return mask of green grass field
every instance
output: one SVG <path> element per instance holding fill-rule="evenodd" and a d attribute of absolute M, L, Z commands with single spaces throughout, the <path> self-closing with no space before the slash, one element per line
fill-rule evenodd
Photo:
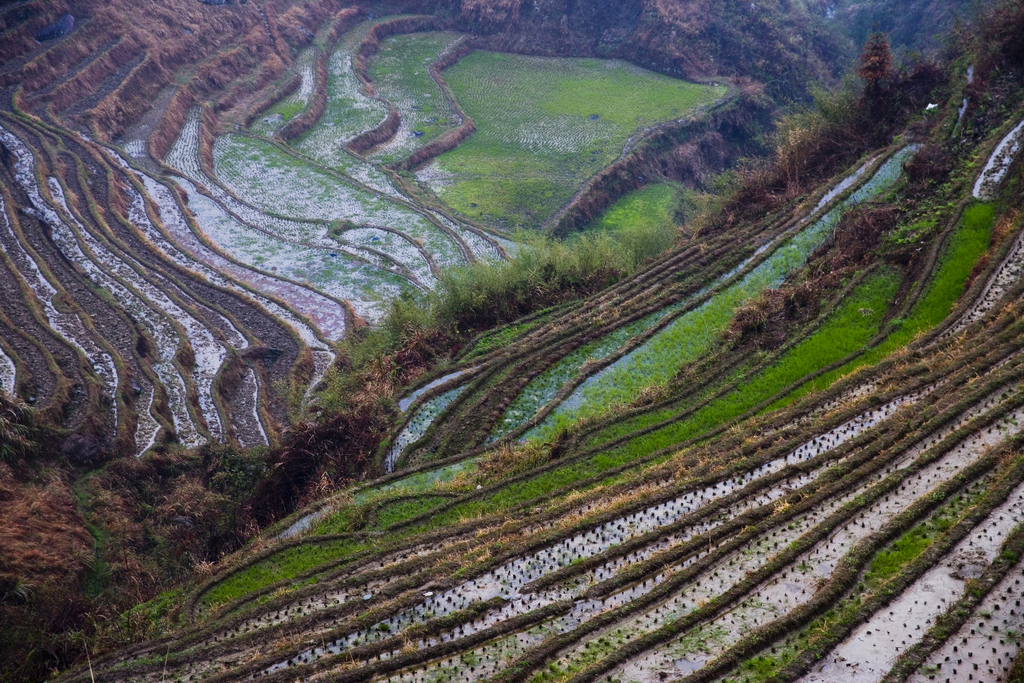
<path fill-rule="evenodd" d="M 649 185 L 629 193 L 619 199 L 598 219 L 593 221 L 587 230 L 617 233 L 630 229 L 672 227 L 676 222 L 676 213 L 682 200 L 682 186 L 672 183 L 661 183 Z"/>
<path fill-rule="evenodd" d="M 715 101 L 727 92 L 727 88 L 698 85 L 656 74 L 620 61 L 541 58 L 475 51 L 444 73 L 458 101 L 477 126 L 476 133 L 456 149 L 439 158 L 434 189 L 445 202 L 458 211 L 505 228 L 537 228 L 572 197 L 585 180 L 619 158 L 628 140 L 638 131 L 666 121 L 682 118 L 698 107 Z"/>

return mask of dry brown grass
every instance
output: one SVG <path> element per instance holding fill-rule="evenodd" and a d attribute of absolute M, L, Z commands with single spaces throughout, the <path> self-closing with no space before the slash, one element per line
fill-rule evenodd
<path fill-rule="evenodd" d="M 726 334 L 727 340 L 736 343 L 750 342 L 759 349 L 776 349 L 787 339 L 788 323 L 800 317 L 810 307 L 817 308 L 819 291 L 814 283 L 805 282 L 798 285 L 789 285 L 774 289 L 767 289 L 749 302 L 737 308 Z"/>
<path fill-rule="evenodd" d="M 357 154 L 363 154 L 371 149 L 392 139 L 401 126 L 401 118 L 398 112 L 394 107 L 389 105 L 388 115 L 380 125 L 359 135 L 349 142 L 348 147 L 351 151 Z M 370 90 L 373 86 L 368 86 L 366 90 Z"/>
<path fill-rule="evenodd" d="M 287 124 L 279 133 L 280 137 L 286 140 L 292 140 L 310 129 L 322 115 L 327 106 L 328 56 L 326 52 L 318 52 L 315 68 L 315 85 L 313 94 L 304 112 Z"/>
<path fill-rule="evenodd" d="M 1009 208 L 997 221 L 992 233 L 991 244 L 998 245 L 1002 244 L 1006 237 L 1015 230 L 1019 224 L 1021 213 L 1019 209 L 1013 208 Z"/>
<path fill-rule="evenodd" d="M 531 469 L 549 461 L 551 454 L 551 450 L 549 446 L 532 441 L 524 443 L 506 443 L 493 450 L 479 463 L 477 478 L 480 483 L 501 480 Z"/>
<path fill-rule="evenodd" d="M 135 58 L 138 53 L 138 46 L 130 41 L 122 40 L 107 52 L 56 88 L 46 97 L 56 111 L 62 112 L 79 100 L 87 97 L 100 87 L 105 78 Z M 37 77 L 40 87 L 45 86 L 61 74 L 49 74 Z M 26 84 L 25 88 L 29 91 L 33 90 Z"/>
<path fill-rule="evenodd" d="M 202 170 L 211 178 L 215 178 L 213 149 L 215 142 L 215 132 L 218 127 L 218 123 L 217 118 L 210 106 L 204 105 L 202 110 L 202 114 L 200 119 L 199 138 L 199 159 Z"/>
<path fill-rule="evenodd" d="M 301 82 L 301 78 L 297 74 L 280 93 L 276 88 L 269 88 L 285 71 L 287 67 L 276 53 L 270 55 L 260 66 L 256 75 L 251 82 L 242 82 L 229 89 L 216 102 L 215 109 L 218 113 L 231 111 L 237 108 L 243 111 L 254 109 L 250 103 L 254 101 L 259 102 L 266 89 L 271 89 L 275 100 L 282 96 L 287 96 L 296 90 Z M 261 111 L 273 102 L 268 102 L 265 106 L 250 113 L 251 119 L 245 118 L 247 126 Z M 286 91 L 291 88 L 290 92 Z"/>
<path fill-rule="evenodd" d="M 0 546 L 0 582 L 15 582 L 23 580 L 33 584 L 56 582 L 72 586 L 92 565 L 93 540 L 86 529 L 69 485 L 59 474 L 51 473 L 42 481 L 26 486 L 20 486 L 12 470 L 6 463 L 0 463 Z"/>
<path fill-rule="evenodd" d="M 464 121 L 458 128 L 449 131 L 421 148 L 409 157 L 401 162 L 396 167 L 400 170 L 411 170 L 422 166 L 445 153 L 454 149 L 476 132 L 475 123 L 467 116 Z"/>

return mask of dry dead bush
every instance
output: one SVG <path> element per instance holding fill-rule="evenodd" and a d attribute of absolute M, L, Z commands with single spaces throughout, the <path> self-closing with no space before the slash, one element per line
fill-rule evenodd
<path fill-rule="evenodd" d="M 671 391 L 664 385 L 650 385 L 641 390 L 637 397 L 630 404 L 631 407 L 641 407 L 651 405 L 667 397 Z"/>
<path fill-rule="evenodd" d="M 809 308 L 817 306 L 817 288 L 814 283 L 806 282 L 798 285 L 789 285 L 774 289 L 768 289 L 751 301 L 741 306 L 737 309 L 726 333 L 726 339 L 735 343 L 752 343 L 757 349 L 776 349 L 786 341 L 788 323 L 794 320 Z"/>
<path fill-rule="evenodd" d="M 58 474 L 52 473 L 43 481 L 27 486 L 19 485 L 10 466 L 0 462 L 0 576 L 0 582 L 13 584 L 22 579 L 38 584 L 50 581 L 75 583 L 92 564 L 93 541 L 78 510 L 73 492 Z"/>
<path fill-rule="evenodd" d="M 907 161 L 904 167 L 909 185 L 908 192 L 911 196 L 922 196 L 931 190 L 934 186 L 943 182 L 948 178 L 953 166 L 953 157 L 939 146 L 932 144 L 927 144 Z"/>
<path fill-rule="evenodd" d="M 478 483 L 499 481 L 531 469 L 548 461 L 551 455 L 551 450 L 550 446 L 531 441 L 524 443 L 503 444 L 488 454 L 479 464 L 477 479 Z"/>

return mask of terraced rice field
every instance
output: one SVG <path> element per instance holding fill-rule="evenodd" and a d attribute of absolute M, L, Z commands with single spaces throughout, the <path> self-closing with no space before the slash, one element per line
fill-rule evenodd
<path fill-rule="evenodd" d="M 440 56 L 466 40 L 456 33 L 401 33 L 383 39 L 364 76 L 356 67 L 358 53 L 373 29 L 394 19 L 387 17 L 351 25 L 331 45 L 326 28 L 267 92 L 283 92 L 285 82 L 298 84 L 287 95 L 250 118 L 250 127 L 221 131 L 208 105 L 192 105 L 163 159 L 149 158 L 151 135 L 163 125 L 156 115 L 126 130 L 117 149 L 95 144 L 87 137 L 47 127 L 13 110 L 3 113 L 3 141 L 13 165 L 4 180 L 3 211 L 4 283 L 19 299 L 0 318 L 0 387 L 45 410 L 70 432 L 86 429 L 111 451 L 138 456 L 153 447 L 228 442 L 244 446 L 273 444 L 304 409 L 335 356 L 334 346 L 355 323 L 378 321 L 390 297 L 433 289 L 443 270 L 478 260 L 499 259 L 517 247 L 512 241 L 408 195 L 386 163 L 399 161 L 463 121 L 429 69 Z M 354 139 L 381 125 L 392 106 L 401 117 L 400 134 L 362 155 L 349 149 Z M 167 87 L 158 97 L 159 108 L 177 106 L 176 89 Z M 324 100 L 323 113 L 302 124 Z M 290 133 L 298 122 L 307 130 Z"/>
<path fill-rule="evenodd" d="M 93 143 L 88 137 L 48 128 L 14 111 L 3 113 L 3 142 L 13 159 L 3 198 L 5 285 L 22 295 L 0 320 L 0 387 L 48 410 L 69 431 L 87 428 L 106 448 L 138 456 L 154 446 L 231 442 L 243 446 L 273 444 L 302 411 L 336 355 L 333 347 L 355 323 L 378 321 L 390 297 L 432 289 L 443 270 L 478 260 L 502 258 L 517 247 L 511 240 L 410 195 L 391 167 L 465 120 L 437 74 L 436 62 L 466 42 L 466 36 L 434 31 L 388 34 L 360 68 L 360 52 L 371 31 L 394 20 L 386 16 L 350 26 L 332 43 L 326 28 L 267 91 L 283 92 L 284 83 L 296 83 L 287 95 L 250 117 L 250 126 L 221 131 L 209 105 L 192 105 L 163 158 L 149 158 L 151 135 L 163 124 L 156 115 L 126 130 L 117 149 Z M 400 118 L 398 133 L 362 154 L 352 151 L 353 140 L 382 124 L 392 108 Z M 175 88 L 166 88 L 157 99 L 160 107 L 178 106 Z M 416 424 L 429 427 L 431 412 L 417 409 Z M 322 115 L 302 124 L 325 99 Z M 614 74 L 627 68 L 617 62 L 606 70 Z M 410 443 L 421 436 L 414 428 L 404 439 Z"/>
<path fill-rule="evenodd" d="M 514 246 L 510 242 L 403 196 L 382 164 L 399 161 L 463 121 L 429 69 L 436 60 L 466 39 L 458 34 L 431 32 L 386 37 L 368 62 L 367 82 L 362 82 L 355 66 L 359 48 L 373 29 L 390 20 L 386 18 L 360 23 L 341 36 L 327 60 L 326 109 L 309 130 L 287 143 L 277 134 L 311 106 L 317 79 L 315 66 L 320 43 L 299 53 L 289 73 L 300 76 L 298 88 L 255 118 L 249 130 L 217 136 L 209 151 L 203 152 L 204 125 L 199 107 L 193 108 L 164 162 L 176 174 L 172 182 L 185 193 L 191 224 L 175 238 L 190 242 L 190 253 L 232 280 L 244 273 L 247 285 L 256 284 L 308 319 L 331 341 L 343 335 L 350 314 L 371 322 L 378 320 L 389 297 L 434 287 L 442 270 L 476 259 L 499 258 Z M 711 98 L 714 89 L 698 88 L 648 74 L 645 78 L 661 87 L 653 105 L 631 101 L 629 116 L 642 115 L 650 125 L 684 109 Z M 641 72 L 619 63 L 583 64 L 564 72 L 551 98 L 572 98 L 580 93 L 565 92 L 566 82 L 579 75 L 572 69 L 587 68 L 614 85 Z M 402 120 L 397 134 L 362 157 L 348 149 L 355 138 L 382 123 L 390 105 Z M 617 128 L 619 150 L 638 125 Z M 585 176 L 593 173 L 613 157 L 593 158 Z M 318 332 L 298 330 L 307 344 Z M 330 356 L 313 354 L 320 369 Z M 203 154 L 209 154 L 212 164 L 204 168 Z M 415 429 L 405 439 L 414 441 Z"/>
<path fill-rule="evenodd" d="M 419 173 L 444 202 L 462 214 L 508 228 L 532 228 L 541 226 L 551 215 L 569 201 L 587 179 L 620 157 L 633 135 L 664 122 L 692 116 L 695 110 L 724 96 L 727 88 L 691 84 L 653 73 L 623 62 L 530 57 L 475 51 L 443 73 L 460 105 L 473 120 L 478 130 L 471 138 Z"/>
<path fill-rule="evenodd" d="M 185 177 L 178 184 L 185 189 L 201 230 L 214 245 L 250 267 L 302 284 L 333 298 L 348 302 L 361 318 L 376 320 L 386 299 L 407 290 L 433 287 L 440 267 L 451 267 L 476 256 L 461 235 L 434 215 L 331 172 L 258 138 L 230 135 L 220 137 L 213 148 L 215 179 L 208 176 L 199 165 L 199 112 L 194 110 L 166 162 Z M 474 234 L 473 244 L 484 258 L 494 255 L 487 238 Z"/>
<path fill-rule="evenodd" d="M 165 619 L 168 632 L 62 674 L 62 681 L 329 681 L 341 683 L 559 683 L 1003 680 L 1020 652 L 1024 569 L 1024 226 L 1019 209 L 1021 112 L 980 132 L 973 160 L 959 164 L 925 215 L 898 224 L 900 237 L 933 231 L 919 257 L 867 260 L 845 268 L 765 346 L 734 331 L 738 312 L 833 266 L 851 213 L 899 205 L 908 191 L 907 166 L 926 141 L 913 132 L 867 154 L 811 193 L 756 221 L 695 235 L 598 294 L 486 334 L 396 398 L 399 415 L 376 455 L 380 479 L 360 483 L 283 520 L 184 592 Z M 392 17 L 356 24 L 329 46 L 321 35 L 267 91 L 299 77 L 296 89 L 239 127 L 219 128 L 210 101 L 189 107 L 163 158 L 147 158 L 152 140 L 132 129 L 117 149 L 15 111 L 0 111 L 0 283 L 8 294 L 0 314 L 0 390 L 17 394 L 70 434 L 88 434 L 118 456 L 139 457 L 155 446 L 272 446 L 300 419 L 352 326 L 379 321 L 389 297 L 434 289 L 446 268 L 504 256 L 516 247 L 499 229 L 543 227 L 592 178 L 659 125 L 693 117 L 727 95 L 727 87 L 684 83 L 622 62 L 513 56 L 478 50 L 437 67 L 469 39 L 408 16 L 415 32 L 372 38 Z M 674 224 L 681 190 L 661 183 L 622 197 L 591 228 L 610 232 Z M 469 121 L 476 132 L 424 166 L 413 158 Z"/>
<path fill-rule="evenodd" d="M 919 148 L 907 144 L 875 151 L 808 197 L 778 214 L 669 251 L 644 270 L 581 304 L 486 335 L 451 366 L 420 381 L 398 402 L 402 415 L 377 457 L 388 475 L 292 516 L 267 532 L 268 544 L 237 556 L 188 595 L 175 633 L 93 662 L 98 680 L 365 681 L 376 683 L 512 682 L 813 681 L 1002 680 L 1020 651 L 1024 568 L 1024 400 L 1022 222 L 1006 205 L 1007 185 L 990 178 L 986 202 L 971 197 L 979 173 L 993 179 L 991 165 L 968 166 L 949 186 L 954 198 L 933 218 L 942 229 L 921 269 L 909 276 L 895 260 L 854 269 L 780 345 L 767 349 L 728 343 L 723 330 L 736 309 L 830 254 L 845 213 L 903 192 L 903 167 Z M 981 143 L 978 156 L 1004 158 L 1006 127 Z M 628 197 L 604 219 L 611 230 Z M 79 669 L 64 680 L 85 681 L 91 672 Z"/>
<path fill-rule="evenodd" d="M 360 84 L 353 73 L 351 61 L 353 52 L 365 38 L 368 30 L 373 26 L 373 22 L 366 22 L 345 34 L 330 57 L 330 76 L 328 86 L 328 98 L 331 106 L 317 125 L 327 128 L 337 128 L 334 132 L 339 134 L 344 142 L 362 132 L 380 123 L 386 115 L 386 110 L 382 104 L 363 95 L 360 91 Z M 327 145 L 310 137 L 307 144 L 310 150 L 322 150 Z"/>
<path fill-rule="evenodd" d="M 767 288 L 780 285 L 789 273 L 800 267 L 811 253 L 831 234 L 845 210 L 886 190 L 897 180 L 902 163 L 916 150 L 911 146 L 896 153 L 875 171 L 874 175 L 844 201 L 806 227 L 800 227 L 798 232 L 739 280 L 667 325 L 636 349 L 629 352 L 601 371 L 589 377 L 539 426 L 535 436 L 548 435 L 561 424 L 592 413 L 601 406 L 616 402 L 628 403 L 633 400 L 647 387 L 664 385 L 685 364 L 703 355 L 721 334 L 737 306 Z"/>
<path fill-rule="evenodd" d="M 881 166 L 872 178 L 844 202 L 805 227 L 801 221 L 795 228 L 795 235 L 783 237 L 769 257 L 755 266 L 751 263 L 723 275 L 715 286 L 703 289 L 692 298 L 655 312 L 573 352 L 531 382 L 509 407 L 493 436 L 497 437 L 516 430 L 531 419 L 539 409 L 549 405 L 563 387 L 575 379 L 574 391 L 559 402 L 542 423 L 527 433 L 530 438 L 545 438 L 563 425 L 613 402 L 629 403 L 647 388 L 662 385 L 684 365 L 704 354 L 719 337 L 738 305 L 768 287 L 776 286 L 827 237 L 845 208 L 864 200 L 883 190 L 896 180 L 895 170 L 912 150 L 905 149 Z M 621 357 L 592 375 L 584 367 L 613 356 Z M 643 344 L 623 354 L 618 351 L 642 334 L 648 337 Z M 581 384 L 576 377 L 582 372 L 586 379 Z M 719 286 L 731 280 L 734 284 Z"/>
<path fill-rule="evenodd" d="M 1017 356 L 1007 363 L 984 374 L 977 391 L 959 401 L 936 388 L 896 398 L 878 409 L 854 405 L 825 419 L 809 441 L 773 433 L 742 447 L 728 467 L 688 467 L 686 476 L 673 475 L 691 454 L 677 453 L 665 465 L 572 500 L 551 500 L 533 520 L 457 527 L 427 545 L 413 538 L 372 554 L 350 568 L 319 568 L 318 582 L 301 584 L 261 605 L 239 603 L 210 615 L 208 625 L 187 636 L 193 648 L 187 659 L 168 658 L 168 669 L 178 676 L 232 678 L 430 680 L 444 676 L 460 680 L 527 679 L 586 679 L 600 676 L 644 680 L 704 671 L 709 660 L 725 675 L 729 656 L 756 634 L 766 651 L 775 641 L 767 626 L 825 600 L 863 604 L 842 596 L 848 591 L 873 594 L 899 580 L 914 586 L 917 575 L 893 571 L 928 552 L 955 551 L 986 541 L 968 556 L 978 572 L 1009 569 L 994 551 L 1023 540 L 1016 531 L 1024 490 L 1019 457 L 997 466 L 1020 416 L 1021 396 L 1011 387 L 1020 373 Z M 148 665 L 144 650 L 108 672 L 112 679 L 162 676 L 162 663 Z M 252 649 L 299 628 L 304 636 L 274 653 L 251 658 Z M 849 557 L 868 571 L 861 583 L 848 574 Z M 316 553 L 317 537 L 306 537 L 307 552 Z M 961 597 L 953 583 L 945 603 Z M 823 579 L 834 590 L 814 590 Z M 913 554 L 898 551 L 912 541 Z M 906 434 L 906 423 L 922 428 Z"/>
<path fill-rule="evenodd" d="M 294 70 L 301 78 L 300 84 L 294 93 L 283 98 L 263 113 L 254 122 L 251 127 L 253 131 L 262 135 L 272 135 L 293 119 L 306 108 L 313 93 L 315 85 L 315 72 L 316 50 L 312 48 L 307 48 L 300 53 L 295 61 Z"/>
<path fill-rule="evenodd" d="M 378 93 L 397 108 L 401 117 L 401 126 L 393 138 L 372 151 L 371 158 L 382 163 L 390 163 L 407 157 L 424 145 L 462 122 L 458 113 L 451 108 L 442 91 L 429 72 L 429 67 L 443 53 L 463 38 L 458 33 L 422 33 L 394 36 L 385 40 L 370 65 L 370 75 Z"/>
<path fill-rule="evenodd" d="M 379 125 L 387 117 L 387 109 L 384 103 L 363 93 L 362 86 L 353 69 L 352 59 L 356 50 L 376 22 L 363 22 L 349 31 L 340 39 L 328 62 L 327 105 L 325 112 L 311 128 L 293 143 L 296 149 L 325 166 L 355 173 L 354 168 L 365 168 L 368 172 L 374 169 L 372 165 L 361 163 L 357 157 L 346 152 L 347 145 L 358 135 Z"/>
<path fill-rule="evenodd" d="M 22 330 L 25 335 L 36 333 L 37 353 L 45 349 L 41 366 L 37 356 L 16 354 L 15 375 L 7 374 L 7 389 L 32 394 L 47 383 L 46 373 L 57 380 L 49 396 L 29 396 L 31 401 L 56 406 L 66 400 L 70 427 L 82 420 L 99 421 L 114 448 L 139 455 L 160 440 L 176 440 L 190 447 L 212 440 L 265 445 L 284 415 L 264 383 L 285 373 L 303 346 L 243 288 L 235 286 L 233 292 L 219 286 L 225 280 L 207 279 L 201 266 L 178 268 L 187 261 L 181 251 L 170 246 L 150 216 L 160 216 L 144 198 L 137 176 L 121 161 L 95 154 L 87 181 L 74 164 L 44 167 L 40 162 L 52 151 L 48 135 L 13 117 L 4 122 L 0 138 L 15 160 L 6 202 L 18 201 L 28 208 L 21 218 L 4 210 L 5 249 L 12 276 L 23 283 L 23 303 L 35 322 Z M 218 387 L 223 371 L 246 352 L 257 340 L 277 345 L 281 366 L 257 375 L 252 366 L 244 370 L 249 379 L 228 392 Z M 125 208 L 105 219 L 88 209 L 116 178 Z M 312 332 L 309 341 L 324 358 L 313 362 L 324 368 L 334 357 Z M 65 139 L 64 143 L 81 153 L 80 141 Z M 51 338 L 37 332 L 40 324 L 50 329 Z M 164 214 L 169 225 L 175 221 L 169 206 Z M 71 361 L 61 349 L 66 343 L 72 351 Z M 35 238 L 44 225 L 48 240 Z"/>
<path fill-rule="evenodd" d="M 515 246 L 509 241 L 407 198 L 397 189 L 383 164 L 399 162 L 464 121 L 430 67 L 466 40 L 460 34 L 435 32 L 407 33 L 384 38 L 368 60 L 365 77 L 356 69 L 359 51 L 375 29 L 393 20 L 387 18 L 360 23 L 342 36 L 329 56 L 325 111 L 309 129 L 287 144 L 274 135 L 310 103 L 316 47 L 300 53 L 292 70 L 301 76 L 301 86 L 255 119 L 249 132 L 220 135 L 212 146 L 212 168 L 202 169 L 200 111 L 193 110 L 165 162 L 190 182 L 177 181 L 187 193 L 205 240 L 251 269 L 307 287 L 350 306 L 356 315 L 372 322 L 380 317 L 384 300 L 400 293 L 433 288 L 440 271 L 476 259 L 499 258 Z M 641 86 L 660 85 L 655 104 L 630 101 L 629 117 L 639 114 L 653 124 L 675 113 L 709 99 L 721 89 L 703 88 L 648 74 Z M 391 106 L 400 120 L 398 131 L 360 157 L 349 148 L 357 137 L 382 124 Z M 603 63 L 591 80 L 610 79 L 611 88 L 641 72 L 619 63 Z M 552 95 L 569 99 L 581 93 L 563 92 L 570 79 L 580 75 L 570 69 Z M 615 157 L 592 158 L 583 180 Z M 626 127 L 631 135 L 638 127 L 631 124 Z"/>
<path fill-rule="evenodd" d="M 383 104 L 360 93 L 361 84 L 352 85 L 351 56 L 372 24 L 368 21 L 343 35 L 331 64 L 329 84 L 336 99 L 320 122 L 322 129 L 343 111 L 356 116 L 336 146 L 313 131 L 288 145 L 278 136 L 284 125 L 305 114 L 315 98 L 318 44 L 301 52 L 285 78 L 300 75 L 295 91 L 253 120 L 252 129 L 218 137 L 206 151 L 201 107 L 193 106 L 164 159 L 148 159 L 148 138 L 157 122 L 137 126 L 123 136 L 123 151 L 94 144 L 85 137 L 45 127 L 15 112 L 3 113 L 1 137 L 11 163 L 2 199 L 3 280 L 8 291 L 20 293 L 0 318 L 0 387 L 45 410 L 65 429 L 93 433 L 102 449 L 138 456 L 154 446 L 198 446 L 209 441 L 251 446 L 274 443 L 300 412 L 335 357 L 334 345 L 358 319 L 376 321 L 388 297 L 432 288 L 443 268 L 504 255 L 501 239 L 404 198 L 384 169 L 345 150 L 348 140 L 378 123 Z M 173 88 L 160 98 L 166 109 L 174 93 Z"/>

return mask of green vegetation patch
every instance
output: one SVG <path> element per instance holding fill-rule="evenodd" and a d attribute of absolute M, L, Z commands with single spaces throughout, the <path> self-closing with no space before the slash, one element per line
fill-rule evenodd
<path fill-rule="evenodd" d="M 850 293 L 844 301 L 827 319 L 819 329 L 785 353 L 774 363 L 742 386 L 715 400 L 686 419 L 625 444 L 621 449 L 639 455 L 644 451 L 661 448 L 695 436 L 741 415 L 803 377 L 841 359 L 862 347 L 875 336 L 901 280 L 899 272 L 887 269 L 870 276 Z M 612 426 L 601 432 L 593 439 L 594 443 L 603 442 L 670 418 L 679 409 L 675 407 L 644 415 Z"/>
<path fill-rule="evenodd" d="M 417 498 L 395 501 L 380 505 L 373 528 L 383 530 L 401 521 L 412 518 L 436 508 L 445 503 L 449 498 L 437 496 L 425 496 Z"/>
<path fill-rule="evenodd" d="M 995 219 L 994 208 L 991 204 L 977 203 L 965 209 L 961 222 L 942 257 L 934 278 L 906 318 L 896 322 L 895 328 L 885 341 L 875 348 L 845 365 L 808 382 L 790 395 L 770 406 L 769 411 L 783 407 L 812 391 L 826 388 L 838 379 L 861 367 L 872 365 L 904 346 L 920 334 L 926 332 L 945 320 L 964 291 L 969 277 L 979 260 L 988 250 Z"/>
<path fill-rule="evenodd" d="M 374 546 L 370 543 L 343 540 L 314 545 L 301 545 L 278 552 L 265 560 L 251 565 L 237 572 L 218 584 L 202 596 L 202 603 L 209 607 L 220 605 L 257 590 L 282 579 L 290 579 L 303 572 L 331 561 Z"/>
<path fill-rule="evenodd" d="M 607 231 L 617 233 L 624 231 L 640 229 L 656 229 L 675 226 L 676 221 L 675 217 L 683 196 L 683 187 L 673 183 L 659 183 L 648 185 L 625 195 L 614 203 L 600 218 L 594 221 L 588 229 L 598 231 Z"/>
<path fill-rule="evenodd" d="M 477 132 L 458 148 L 442 156 L 430 175 L 435 190 L 443 200 L 459 212 L 506 227 L 536 228 L 572 197 L 585 180 L 619 158 L 629 138 L 637 131 L 680 118 L 700 106 L 724 97 L 727 88 L 696 85 L 651 72 L 621 61 L 540 58 L 480 51 L 472 53 L 444 73 L 459 103 L 476 124 Z"/>

